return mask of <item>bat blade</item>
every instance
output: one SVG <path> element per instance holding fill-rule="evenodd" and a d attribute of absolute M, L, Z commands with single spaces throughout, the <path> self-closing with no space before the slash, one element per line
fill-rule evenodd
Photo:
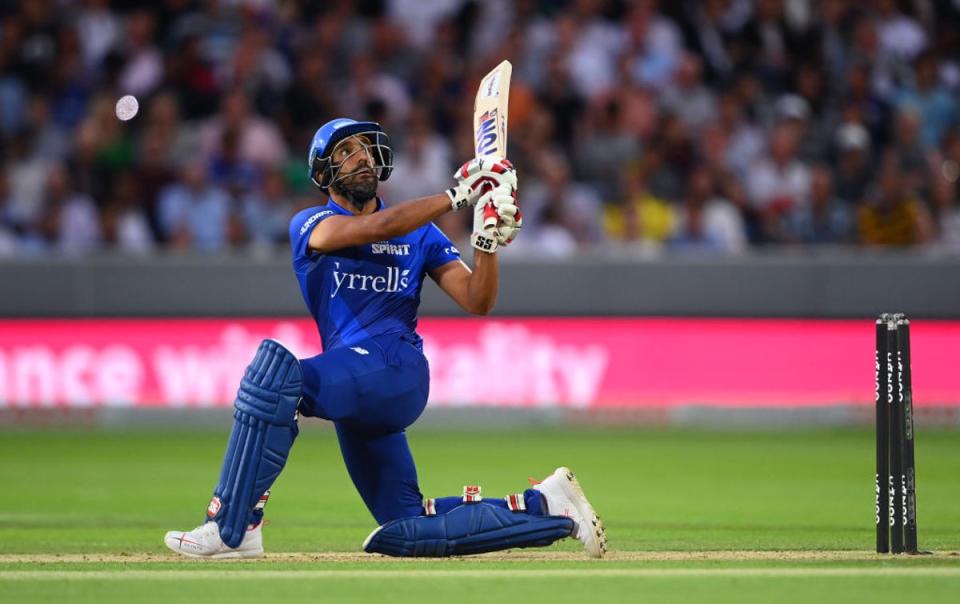
<path fill-rule="evenodd" d="M 491 156 L 506 157 L 509 91 L 513 65 L 505 59 L 482 79 L 476 95 L 474 111 L 474 137 L 476 157 L 486 157 Z"/>
<path fill-rule="evenodd" d="M 513 65 L 505 59 L 482 79 L 475 98 L 474 117 L 473 123 L 474 129 L 475 157 L 496 157 L 506 158 L 509 92 Z M 484 229 L 489 232 L 497 228 L 497 217 L 495 211 L 492 215 L 486 216 L 484 220 Z"/>

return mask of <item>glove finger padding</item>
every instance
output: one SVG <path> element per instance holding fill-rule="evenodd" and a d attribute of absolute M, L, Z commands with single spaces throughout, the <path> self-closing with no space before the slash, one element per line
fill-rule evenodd
<path fill-rule="evenodd" d="M 513 242 L 521 230 L 523 220 L 522 215 L 518 209 L 514 218 L 515 223 L 512 226 L 504 224 L 497 229 L 497 236 L 498 244 L 504 246 L 508 245 Z"/>
<path fill-rule="evenodd" d="M 513 216 L 517 213 L 516 198 L 516 190 L 505 186 L 500 186 L 489 194 L 489 201 L 495 208 L 495 213 L 486 215 L 483 224 L 483 228 L 491 233 L 498 225 L 503 224 L 513 225 Z"/>
<path fill-rule="evenodd" d="M 523 216 L 518 209 L 517 212 L 510 220 L 513 224 L 508 224 L 505 216 L 500 222 L 496 231 L 497 244 L 500 246 L 510 245 L 517 237 L 520 233 L 520 229 L 523 228 Z"/>

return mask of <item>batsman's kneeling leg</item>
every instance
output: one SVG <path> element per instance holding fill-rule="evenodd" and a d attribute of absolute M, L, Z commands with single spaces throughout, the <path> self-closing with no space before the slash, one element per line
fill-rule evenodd
<path fill-rule="evenodd" d="M 293 354 L 276 341 L 264 340 L 245 372 L 235 401 L 234 424 L 230 437 L 219 481 L 208 509 L 208 517 L 218 523 L 222 540 L 229 548 L 239 546 L 254 515 L 259 502 L 282 470 L 298 432 L 296 413 L 302 390 L 302 375 L 299 362 Z"/>
<path fill-rule="evenodd" d="M 363 551 L 393 556 L 428 557 L 440 557 L 477 554 L 519 547 L 543 547 L 570 536 L 575 529 L 575 522 L 567 517 L 543 516 L 512 512 L 508 509 L 481 502 L 461 505 L 444 514 L 412 517 L 392 521 L 376 529 L 363 544 Z"/>

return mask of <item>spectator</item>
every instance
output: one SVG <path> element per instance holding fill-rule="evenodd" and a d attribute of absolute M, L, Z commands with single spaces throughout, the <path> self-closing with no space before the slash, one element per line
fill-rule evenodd
<path fill-rule="evenodd" d="M 202 53 L 200 37 L 191 34 L 185 36 L 180 40 L 177 52 L 169 58 L 167 66 L 168 80 L 177 94 L 184 117 L 188 120 L 207 118 L 216 111 L 220 92 L 219 84 L 214 68 Z"/>
<path fill-rule="evenodd" d="M 139 183 L 134 172 L 124 169 L 115 175 L 111 192 L 104 205 L 101 217 L 101 228 L 104 240 L 117 251 L 130 254 L 141 255 L 152 252 L 155 248 L 155 240 L 150 229 L 148 216 L 142 200 Z"/>
<path fill-rule="evenodd" d="M 226 87 L 243 89 L 253 101 L 260 113 L 269 114 L 281 103 L 284 91 L 288 88 L 293 77 L 288 64 L 279 51 L 270 46 L 269 31 L 261 24 L 248 27 L 240 37 L 223 76 L 219 79 Z"/>
<path fill-rule="evenodd" d="M 392 202 L 405 201 L 434 194 L 445 189 L 455 167 L 451 150 L 445 139 L 431 129 L 428 115 L 423 110 L 417 110 L 412 115 L 410 129 L 404 148 L 397 153 L 394 160 L 395 166 L 390 178 L 384 185 L 385 196 Z"/>
<path fill-rule="evenodd" d="M 291 217 L 295 212 L 289 196 L 282 171 L 276 168 L 265 171 L 262 189 L 249 192 L 242 198 L 241 205 L 245 235 L 254 249 L 268 252 L 287 242 L 288 238 L 288 226 Z"/>
<path fill-rule="evenodd" d="M 579 243 L 599 242 L 601 235 L 600 224 L 601 202 L 593 189 L 583 184 L 571 180 L 570 167 L 563 156 L 554 152 L 546 152 L 541 155 L 534 175 L 528 179 L 523 195 L 522 205 L 525 218 L 524 230 L 526 235 L 528 223 L 534 239 L 541 225 L 550 224 L 551 238 L 558 240 L 556 229 L 564 229 Z"/>
<path fill-rule="evenodd" d="M 747 118 L 737 96 L 733 94 L 727 94 L 721 100 L 719 106 L 719 120 L 721 127 L 727 131 L 728 140 L 725 155 L 725 168 L 740 177 L 745 174 L 749 166 L 753 164 L 764 149 L 766 144 L 762 130 Z"/>
<path fill-rule="evenodd" d="M 911 246 L 930 242 L 933 234 L 930 218 L 922 202 L 904 186 L 904 176 L 894 161 L 886 161 L 880 173 L 876 189 L 869 202 L 861 206 L 858 212 L 858 231 L 861 242 L 869 246 Z"/>
<path fill-rule="evenodd" d="M 674 73 L 672 85 L 667 88 L 662 99 L 662 104 L 675 114 L 689 131 L 698 132 L 709 122 L 715 119 L 716 107 L 715 95 L 702 81 L 702 62 L 694 55 L 686 53 L 680 59 Z"/>
<path fill-rule="evenodd" d="M 957 199 L 957 180 L 940 177 L 933 178 L 932 195 L 932 203 L 936 217 L 938 235 L 937 239 L 941 249 L 954 254 L 960 253 L 960 204 Z"/>
<path fill-rule="evenodd" d="M 225 248 L 229 241 L 231 216 L 231 200 L 226 191 L 210 181 L 206 167 L 200 161 L 190 161 L 183 167 L 179 183 L 173 184 L 161 193 L 158 204 L 159 223 L 164 237 L 174 248 L 191 249 L 207 253 L 219 251 Z"/>
<path fill-rule="evenodd" d="M 869 63 L 862 62 L 852 65 L 847 74 L 842 95 L 842 120 L 849 122 L 861 122 L 869 131 L 871 140 L 876 144 L 885 145 L 889 139 L 890 131 L 890 117 L 891 111 L 887 102 L 873 91 Z"/>
<path fill-rule="evenodd" d="M 668 85 L 679 62 L 682 52 L 682 34 L 673 21 L 657 12 L 657 2 L 653 0 L 641 0 L 633 3 L 626 16 L 627 51 L 631 59 L 631 72 L 635 83 L 660 91 Z"/>
<path fill-rule="evenodd" d="M 729 23 L 728 15 L 731 11 L 731 5 L 736 3 L 721 0 L 707 0 L 703 2 L 688 3 L 690 12 L 689 19 L 688 43 L 700 56 L 704 57 L 706 78 L 713 85 L 728 81 L 733 76 L 734 56 L 729 47 L 727 40 L 735 32 Z"/>
<path fill-rule="evenodd" d="M 119 76 L 120 89 L 129 94 L 144 96 L 150 93 L 161 83 L 163 75 L 163 59 L 154 42 L 156 19 L 153 12 L 147 9 L 140 9 L 133 12 L 127 17 L 125 33 L 122 38 L 125 42 L 123 50 L 126 60 Z"/>
<path fill-rule="evenodd" d="M 224 95 L 221 107 L 221 113 L 207 122 L 200 131 L 200 148 L 207 158 L 212 158 L 222 151 L 221 146 L 226 131 L 231 130 L 236 132 L 237 155 L 240 159 L 264 166 L 271 166 L 281 164 L 286 160 L 287 149 L 279 130 L 276 125 L 252 113 L 247 95 L 241 89 L 233 89 Z"/>
<path fill-rule="evenodd" d="M 350 64 L 349 70 L 350 78 L 338 93 L 342 107 L 355 108 L 363 108 L 374 102 L 380 102 L 386 108 L 387 116 L 392 122 L 405 122 L 411 109 L 411 102 L 404 84 L 396 78 L 379 70 L 372 57 L 365 54 L 354 57 Z"/>
<path fill-rule="evenodd" d="M 608 205 L 604 210 L 603 225 L 609 239 L 628 246 L 660 247 L 674 229 L 675 219 L 673 207 L 670 203 L 652 194 L 648 186 L 647 167 L 641 164 L 627 170 L 622 179 L 622 198 L 618 203 Z"/>
<path fill-rule="evenodd" d="M 896 160 L 909 189 L 922 190 L 925 186 L 929 159 L 928 152 L 923 146 L 921 136 L 922 126 L 921 117 L 915 107 L 904 107 L 899 110 L 896 116 L 895 129 L 895 137 L 896 145 L 890 149 L 890 153 Z"/>
<path fill-rule="evenodd" d="M 561 56 L 557 54 L 550 57 L 543 85 L 540 94 L 540 103 L 551 115 L 555 128 L 555 138 L 564 151 L 569 154 L 574 151 L 574 139 L 577 127 L 581 121 L 586 105 L 583 98 L 573 86 Z"/>
<path fill-rule="evenodd" d="M 957 123 L 958 119 L 957 101 L 946 87 L 939 83 L 936 57 L 931 53 L 923 53 L 915 62 L 915 86 L 903 89 L 897 97 L 896 104 L 899 109 L 904 110 L 915 111 L 920 118 L 920 140 L 924 148 L 929 149 L 938 147 L 947 131 Z"/>
<path fill-rule="evenodd" d="M 761 158 L 751 166 L 746 175 L 746 188 L 752 204 L 762 218 L 766 238 L 775 241 L 781 237 L 779 230 L 784 216 L 791 212 L 802 210 L 809 204 L 810 182 L 810 170 L 796 157 L 799 140 L 799 134 L 796 126 L 788 123 L 780 125 L 771 133 L 769 156 Z"/>
<path fill-rule="evenodd" d="M 50 166 L 46 159 L 31 152 L 31 143 L 28 132 L 24 132 L 11 139 L 8 151 L 9 156 L 6 166 L 7 177 L 10 194 L 7 209 L 10 221 L 17 225 L 25 225 L 39 222 L 41 219 L 44 191 L 46 184 L 46 174 Z"/>
<path fill-rule="evenodd" d="M 84 193 L 96 201 L 100 206 L 104 203 L 110 188 L 111 170 L 101 158 L 99 153 L 100 139 L 95 126 L 89 121 L 80 125 L 75 132 L 72 152 L 66 161 L 72 184 L 78 192 Z"/>
<path fill-rule="evenodd" d="M 738 253 L 744 250 L 747 242 L 745 230 L 741 216 L 730 202 L 716 195 L 713 177 L 705 167 L 699 167 L 691 174 L 687 191 L 676 214 L 675 229 L 668 241 L 669 248 L 673 250 L 715 252 L 727 254 Z"/>
<path fill-rule="evenodd" d="M 879 16 L 877 23 L 879 46 L 881 53 L 900 61 L 911 61 L 927 47 L 927 39 L 926 34 L 920 24 L 914 19 L 902 12 L 896 0 L 878 0 L 877 5 Z"/>
<path fill-rule="evenodd" d="M 854 227 L 852 205 L 834 195 L 833 179 L 830 169 L 825 166 L 817 166 L 811 172 L 810 205 L 796 208 L 787 215 L 785 228 L 786 240 L 793 243 L 814 244 L 845 244 L 853 241 Z"/>
<path fill-rule="evenodd" d="M 302 58 L 291 86 L 286 91 L 280 118 L 285 137 L 293 143 L 295 149 L 308 146 L 314 132 L 323 124 L 325 116 L 336 115 L 335 94 L 329 85 L 324 84 L 332 77 L 330 63 L 319 48 L 311 46 Z"/>
<path fill-rule="evenodd" d="M 237 198 L 253 190 L 259 186 L 263 166 L 252 160 L 241 156 L 240 151 L 240 133 L 237 129 L 227 128 L 222 131 L 220 144 L 210 163 L 210 177 L 213 183 L 229 193 L 232 197 Z"/>
<path fill-rule="evenodd" d="M 837 160 L 835 164 L 834 188 L 836 196 L 848 205 L 852 206 L 860 203 L 865 197 L 867 190 L 872 178 L 872 168 L 870 160 L 870 153 L 871 145 L 869 133 L 863 126 L 857 123 L 845 123 L 838 129 L 835 142 Z"/>
<path fill-rule="evenodd" d="M 555 37 L 554 52 L 561 56 L 577 93 L 585 98 L 595 98 L 608 91 L 616 85 L 616 58 L 622 48 L 622 36 L 615 26 L 600 17 L 597 3 L 579 3 L 584 6 L 574 5 L 574 10 L 566 12 L 558 16 L 554 25 Z"/>
<path fill-rule="evenodd" d="M 615 98 L 608 98 L 592 111 L 591 127 L 586 131 L 575 146 L 574 153 L 577 177 L 592 184 L 604 196 L 612 195 L 620 175 L 631 161 L 639 155 L 640 149 L 637 139 L 628 132 L 623 121 L 623 114 L 619 101 Z"/>
<path fill-rule="evenodd" d="M 17 234 L 17 226 L 10 214 L 10 200 L 9 181 L 7 175 L 6 170 L 0 170 L 0 258 L 4 258 L 14 256 L 17 254 L 19 246 L 19 238 Z"/>
<path fill-rule="evenodd" d="M 79 11 L 76 21 L 76 26 L 83 52 L 83 59 L 88 69 L 95 69 L 100 65 L 120 34 L 120 23 L 118 17 L 110 9 L 108 0 L 84 0 L 83 7 Z"/>
<path fill-rule="evenodd" d="M 63 165 L 57 165 L 48 172 L 46 194 L 47 213 L 51 219 L 49 234 L 52 239 L 51 243 L 62 252 L 69 255 L 81 254 L 95 251 L 101 246 L 101 229 L 99 212 L 93 200 L 88 196 L 73 191 L 67 170 Z"/>
<path fill-rule="evenodd" d="M 199 151 L 199 142 L 196 129 L 190 127 L 183 121 L 179 101 L 174 93 L 163 91 L 154 96 L 147 107 L 147 123 L 144 129 L 149 133 L 149 138 L 158 139 L 154 151 L 161 154 L 148 157 L 141 155 L 140 162 L 150 160 L 169 167 L 177 165 L 186 157 L 194 157 Z M 143 145 L 148 135 L 144 133 L 141 137 L 141 154 Z"/>

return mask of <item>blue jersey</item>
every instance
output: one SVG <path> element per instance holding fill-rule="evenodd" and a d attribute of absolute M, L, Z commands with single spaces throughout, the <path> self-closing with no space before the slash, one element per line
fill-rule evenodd
<path fill-rule="evenodd" d="M 330 198 L 326 205 L 309 208 L 295 215 L 290 224 L 293 266 L 305 301 L 316 322 L 325 351 L 354 344 L 371 337 L 390 334 L 411 335 L 419 346 L 420 338 L 416 333 L 417 315 L 423 281 L 427 272 L 460 258 L 459 251 L 435 225 L 428 223 L 405 235 L 385 241 L 340 249 L 322 254 L 308 249 L 308 242 L 313 229 L 322 221 L 334 215 L 353 215 Z M 377 198 L 377 211 L 384 209 L 383 201 Z"/>

